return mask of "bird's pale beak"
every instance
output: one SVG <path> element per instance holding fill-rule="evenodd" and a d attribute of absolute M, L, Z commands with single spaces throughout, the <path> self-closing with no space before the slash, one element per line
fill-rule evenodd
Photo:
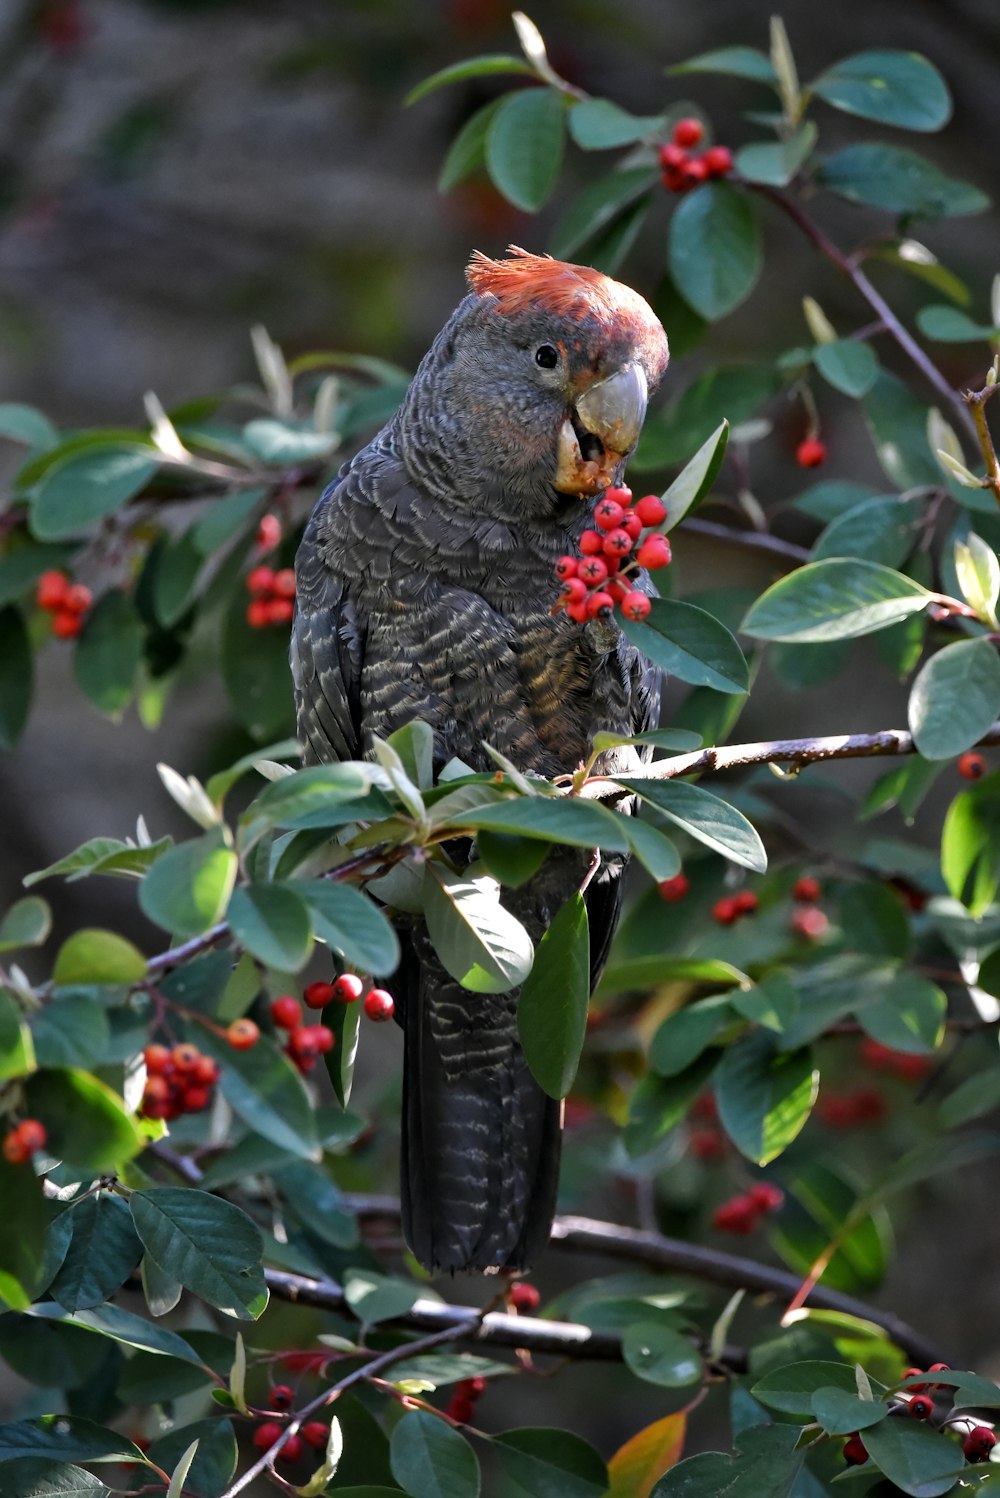
<path fill-rule="evenodd" d="M 554 488 L 563 493 L 591 496 L 618 481 L 623 463 L 638 442 L 647 407 L 647 382 L 641 366 L 633 364 L 590 386 L 578 400 L 559 433 Z"/>

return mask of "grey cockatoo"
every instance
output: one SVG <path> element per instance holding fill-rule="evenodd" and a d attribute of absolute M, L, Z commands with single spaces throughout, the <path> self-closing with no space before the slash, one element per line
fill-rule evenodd
<path fill-rule="evenodd" d="M 493 769 L 484 740 L 525 771 L 551 776 L 571 770 L 587 755 L 595 730 L 635 733 L 656 724 L 658 676 L 608 618 L 579 624 L 551 610 L 559 589 L 552 565 L 575 547 L 591 516 L 589 500 L 620 480 L 643 423 L 648 395 L 668 365 L 667 337 L 650 307 L 635 291 L 592 269 L 513 249 L 504 261 L 475 254 L 467 270 L 469 291 L 433 342 L 394 417 L 341 471 L 316 505 L 297 556 L 297 607 L 291 651 L 300 742 L 307 763 L 362 757 L 381 738 L 418 717 L 434 729 L 437 764 L 456 756 L 475 769 Z M 517 990 L 496 996 L 469 992 L 444 971 L 419 918 L 399 922 L 404 958 L 393 983 L 405 1039 L 401 1178 L 404 1234 L 416 1257 L 435 1270 L 523 1268 L 547 1241 L 556 1200 L 561 1112 L 528 1072 L 516 1034 Z M 555 848 L 529 882 L 501 896 L 536 941 L 587 872 L 589 856 L 579 849 Z M 601 969 L 617 918 L 623 858 L 608 859 L 587 887 L 593 971 Z"/>

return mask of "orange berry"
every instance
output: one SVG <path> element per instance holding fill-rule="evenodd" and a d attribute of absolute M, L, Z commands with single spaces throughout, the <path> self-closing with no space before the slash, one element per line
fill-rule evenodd
<path fill-rule="evenodd" d="M 229 1045 L 233 1048 L 239 1050 L 251 1049 L 258 1041 L 260 1032 L 258 1027 L 251 1019 L 244 1017 L 235 1020 L 227 1027 L 226 1036 Z"/>
<path fill-rule="evenodd" d="M 5 1136 L 2 1146 L 3 1157 L 10 1163 L 17 1164 L 25 1164 L 31 1159 L 31 1152 L 26 1146 L 16 1128 Z"/>
<path fill-rule="evenodd" d="M 191 1043 L 182 1043 L 175 1046 L 171 1053 L 171 1060 L 178 1071 L 184 1073 L 193 1072 L 200 1058 L 198 1047 Z"/>
<path fill-rule="evenodd" d="M 967 751 L 958 758 L 956 765 L 959 775 L 969 780 L 978 780 L 986 773 L 986 762 L 982 754 L 974 751 Z"/>
<path fill-rule="evenodd" d="M 651 608 L 651 600 L 649 596 L 636 590 L 626 594 L 622 602 L 622 612 L 626 619 L 633 621 L 642 621 L 649 615 Z"/>
<path fill-rule="evenodd" d="M 37 1151 L 43 1149 L 47 1141 L 47 1131 L 39 1120 L 32 1118 L 27 1118 L 21 1122 L 16 1131 L 29 1155 L 33 1154 Z"/>

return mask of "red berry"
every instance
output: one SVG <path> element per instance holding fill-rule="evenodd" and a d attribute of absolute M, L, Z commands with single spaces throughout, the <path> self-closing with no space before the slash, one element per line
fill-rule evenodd
<path fill-rule="evenodd" d="M 922 1376 L 925 1370 L 916 1367 L 912 1367 L 905 1370 L 902 1376 L 902 1382 L 905 1382 L 911 1378 Z M 926 1384 L 914 1384 L 909 1386 L 909 1392 L 914 1393 L 923 1391 L 926 1387 Z"/>
<path fill-rule="evenodd" d="M 578 559 L 566 554 L 556 562 L 554 568 L 555 574 L 560 580 L 565 581 L 576 576 L 578 565 Z"/>
<path fill-rule="evenodd" d="M 292 1463 L 298 1460 L 302 1453 L 303 1445 L 300 1437 L 297 1433 L 289 1436 L 278 1454 L 278 1461 Z"/>
<path fill-rule="evenodd" d="M 826 445 L 817 438 L 807 438 L 800 443 L 796 450 L 796 461 L 800 467 L 809 468 L 820 466 L 826 460 Z"/>
<path fill-rule="evenodd" d="M 251 628 L 258 629 L 267 627 L 270 622 L 270 605 L 267 599 L 260 597 L 254 599 L 248 606 L 246 612 L 247 621 Z"/>
<path fill-rule="evenodd" d="M 535 1311 L 541 1303 L 540 1291 L 534 1286 L 521 1280 L 512 1285 L 509 1292 L 509 1300 L 513 1309 L 520 1313 Z"/>
<path fill-rule="evenodd" d="M 52 621 L 52 632 L 57 638 L 64 639 L 76 638 L 82 631 L 83 623 L 81 615 L 61 607 L 55 611 Z"/>
<path fill-rule="evenodd" d="M 68 577 L 63 571 L 51 569 L 42 573 L 37 581 L 35 598 L 38 606 L 46 610 L 55 610 L 63 604 L 69 585 Z"/>
<path fill-rule="evenodd" d="M 177 1071 L 184 1073 L 192 1072 L 196 1066 L 201 1054 L 196 1046 L 191 1043 L 182 1043 L 173 1047 L 170 1058 Z"/>
<path fill-rule="evenodd" d="M 738 917 L 755 912 L 759 906 L 759 898 L 755 892 L 744 890 L 736 894 L 733 898 L 735 912 Z"/>
<path fill-rule="evenodd" d="M 625 511 L 624 507 L 606 496 L 595 506 L 594 517 L 596 526 L 601 530 L 606 532 L 621 526 Z"/>
<path fill-rule="evenodd" d="M 738 913 L 736 908 L 735 897 L 723 897 L 714 904 L 711 911 L 711 916 L 713 920 L 720 924 L 726 925 L 733 924 L 738 917 Z"/>
<path fill-rule="evenodd" d="M 264 551 L 269 551 L 275 548 L 280 542 L 282 533 L 281 524 L 277 516 L 269 513 L 261 517 L 258 528 L 256 539 L 257 546 Z"/>
<path fill-rule="evenodd" d="M 279 1423 L 272 1421 L 266 1421 L 257 1426 L 252 1437 L 253 1445 L 260 1450 L 269 1450 L 281 1436 L 283 1428 Z"/>
<path fill-rule="evenodd" d="M 970 1462 L 979 1462 L 985 1460 L 997 1441 L 997 1436 L 989 1426 L 976 1426 L 968 1435 L 963 1443 L 962 1449 L 965 1456 Z"/>
<path fill-rule="evenodd" d="M 702 157 L 710 177 L 716 177 L 726 175 L 733 169 L 733 154 L 729 147 L 722 145 L 717 145 L 706 150 Z"/>
<path fill-rule="evenodd" d="M 709 172 L 706 164 L 703 158 L 690 158 L 682 169 L 683 184 L 688 187 L 698 186 L 708 180 Z"/>
<path fill-rule="evenodd" d="M 608 575 L 608 569 L 606 563 L 600 556 L 590 555 L 580 565 L 578 575 L 590 586 L 597 586 L 604 582 Z"/>
<path fill-rule="evenodd" d="M 199 1086 L 192 1086 L 184 1089 L 180 1095 L 180 1102 L 182 1110 L 187 1113 L 201 1112 L 208 1107 L 211 1101 L 211 1092 L 207 1087 Z"/>
<path fill-rule="evenodd" d="M 16 1131 L 23 1147 L 27 1152 L 29 1156 L 44 1148 L 47 1141 L 47 1131 L 39 1120 L 32 1118 L 27 1118 L 19 1124 Z"/>
<path fill-rule="evenodd" d="M 228 1043 L 233 1049 L 242 1050 L 249 1049 L 256 1045 L 260 1033 L 258 1027 L 251 1019 L 243 1017 L 235 1020 L 227 1027 L 226 1036 Z"/>
<path fill-rule="evenodd" d="M 471 1397 L 476 1398 L 480 1397 L 486 1390 L 487 1386 L 487 1379 L 482 1376 L 476 1376 L 466 1381 L 462 1381 L 468 1384 L 468 1392 Z"/>
<path fill-rule="evenodd" d="M 643 528 L 642 522 L 634 512 L 630 512 L 625 515 L 622 523 L 622 527 L 633 542 L 638 539 L 642 532 Z"/>
<path fill-rule="evenodd" d="M 319 1054 L 324 1054 L 331 1050 L 336 1042 L 332 1031 L 322 1024 L 309 1026 L 304 1026 L 293 1032 L 293 1036 L 300 1037 L 300 1044 L 309 1048 L 312 1053 Z"/>
<path fill-rule="evenodd" d="M 322 1351 L 293 1351 L 283 1355 L 281 1359 L 281 1366 L 289 1372 L 312 1373 L 319 1373 L 323 1371 L 331 1355 Z"/>
<path fill-rule="evenodd" d="M 827 934 L 831 925 L 824 912 L 814 905 L 794 911 L 790 923 L 791 929 L 798 935 L 810 941 L 819 940 Z"/>
<path fill-rule="evenodd" d="M 658 882 L 658 890 L 661 897 L 665 902 L 670 904 L 679 902 L 686 896 L 690 888 L 690 882 L 687 876 L 682 872 L 670 878 Z"/>
<path fill-rule="evenodd" d="M 633 539 L 623 526 L 618 526 L 606 533 L 603 546 L 603 551 L 606 556 L 620 558 L 626 556 L 631 552 L 633 545 Z"/>
<path fill-rule="evenodd" d="M 974 751 L 967 751 L 960 756 L 957 761 L 957 770 L 962 777 L 971 780 L 978 780 L 986 773 L 986 761 L 982 755 Z"/>
<path fill-rule="evenodd" d="M 292 599 L 285 597 L 274 597 L 264 604 L 267 611 L 267 621 L 269 625 L 280 625 L 290 623 L 294 615 L 294 603 Z"/>
<path fill-rule="evenodd" d="M 292 568 L 283 568 L 275 573 L 272 588 L 273 593 L 279 598 L 294 599 L 296 590 L 296 582 L 295 573 Z"/>
<path fill-rule="evenodd" d="M 463 1395 L 456 1392 L 452 1396 L 446 1409 L 446 1413 L 450 1419 L 460 1424 L 466 1424 L 473 1418 L 475 1411 L 474 1401 L 467 1395 Z"/>
<path fill-rule="evenodd" d="M 587 587 L 585 582 L 578 577 L 572 577 L 565 582 L 560 598 L 567 603 L 581 601 L 587 597 Z"/>
<path fill-rule="evenodd" d="M 275 570 L 267 566 L 258 566 L 250 571 L 246 579 L 246 585 L 249 592 L 254 596 L 270 595 L 273 591 L 275 576 Z"/>
<path fill-rule="evenodd" d="M 317 1046 L 312 1026 L 301 1026 L 291 1031 L 287 1039 L 286 1048 L 288 1054 L 297 1061 L 315 1061 L 319 1054 L 319 1047 Z"/>
<path fill-rule="evenodd" d="M 308 984 L 303 993 L 303 998 L 306 1005 L 311 1008 L 320 1009 L 324 1007 L 334 998 L 339 996 L 336 991 L 335 985 L 329 982 L 320 980 Z"/>
<path fill-rule="evenodd" d="M 701 121 L 694 117 L 684 117 L 676 122 L 672 131 L 673 141 L 682 148 L 689 148 L 695 146 L 702 140 L 704 133 L 704 127 Z"/>
<path fill-rule="evenodd" d="M 363 1008 L 366 1016 L 371 1020 L 379 1022 L 387 1021 L 392 1017 L 394 1010 L 394 1001 L 391 994 L 387 990 L 380 988 L 371 988 L 365 996 Z"/>
<path fill-rule="evenodd" d="M 759 1210 L 754 1201 L 747 1195 L 739 1195 L 721 1204 L 715 1210 L 712 1217 L 712 1224 L 716 1229 L 742 1236 L 749 1235 L 757 1226 Z"/>
<path fill-rule="evenodd" d="M 639 591 L 633 591 L 626 594 L 622 602 L 622 612 L 626 619 L 633 621 L 642 621 L 649 615 L 651 608 L 651 600 L 649 596 Z"/>
<path fill-rule="evenodd" d="M 661 182 L 667 190 L 675 193 L 683 191 L 687 184 L 683 173 L 684 167 L 673 169 L 666 169 L 661 176 Z"/>
<path fill-rule="evenodd" d="M 92 591 L 83 584 L 76 583 L 68 586 L 61 604 L 61 608 L 77 615 L 84 615 L 91 606 L 93 599 Z"/>
<path fill-rule="evenodd" d="M 619 604 L 623 602 L 629 591 L 628 587 L 617 577 L 611 577 L 605 585 L 605 590 L 613 600 L 614 604 Z"/>
<path fill-rule="evenodd" d="M 698 1127 L 690 1129 L 689 1142 L 691 1150 L 696 1158 L 707 1163 L 717 1159 L 725 1152 L 725 1140 L 722 1134 L 716 1128 L 703 1128 Z"/>
<path fill-rule="evenodd" d="M 3 1156 L 9 1163 L 18 1164 L 25 1164 L 31 1159 L 31 1152 L 27 1148 L 16 1127 L 6 1135 L 3 1141 L 2 1150 Z"/>
<path fill-rule="evenodd" d="M 566 607 L 566 613 L 573 621 L 581 624 L 588 621 L 587 603 L 585 599 L 568 603 Z"/>
<path fill-rule="evenodd" d="M 599 531 L 588 529 L 581 534 L 579 542 L 580 551 L 585 557 L 599 554 L 603 548 L 603 537 Z"/>
<path fill-rule="evenodd" d="M 211 1058 L 200 1054 L 198 1061 L 191 1074 L 194 1082 L 200 1086 L 207 1087 L 213 1086 L 218 1079 L 220 1071 L 218 1064 Z"/>
<path fill-rule="evenodd" d="M 675 141 L 661 146 L 658 151 L 659 162 L 662 170 L 666 173 L 674 174 L 685 164 L 687 157 L 687 151 Z"/>
<path fill-rule="evenodd" d="M 329 1438 L 329 1429 L 322 1421 L 309 1421 L 301 1427 L 301 1437 L 306 1444 L 318 1450 L 322 1450 L 326 1448 Z"/>
<path fill-rule="evenodd" d="M 274 1024 L 279 1028 L 292 1031 L 301 1022 L 302 1014 L 301 1006 L 294 996 L 286 994 L 276 998 L 271 1002 L 269 1010 L 270 1016 Z"/>
<path fill-rule="evenodd" d="M 795 901 L 803 903 L 814 903 L 821 898 L 822 891 L 819 882 L 811 876 L 802 876 L 796 882 L 792 891 L 792 897 Z"/>
<path fill-rule="evenodd" d="M 868 1459 L 868 1453 L 859 1434 L 855 1433 L 845 1443 L 843 1450 L 844 1461 L 849 1465 L 863 1465 Z"/>
<path fill-rule="evenodd" d="M 633 495 L 630 487 L 623 485 L 615 485 L 609 487 L 601 498 L 617 503 L 626 509 L 632 504 Z"/>
<path fill-rule="evenodd" d="M 339 1002 L 346 1003 L 355 1002 L 362 994 L 364 986 L 360 978 L 352 973 L 344 973 L 335 980 L 332 986 L 333 991 L 332 997 Z"/>
<path fill-rule="evenodd" d="M 710 1092 L 706 1092 L 697 1097 L 691 1107 L 691 1116 L 705 1121 L 714 1122 L 718 1119 L 718 1106 L 714 1094 Z"/>
<path fill-rule="evenodd" d="M 589 618 L 595 618 L 610 615 L 614 606 L 614 601 L 611 595 L 603 590 L 597 590 L 590 595 L 587 604 L 587 613 Z"/>
<path fill-rule="evenodd" d="M 654 533 L 646 538 L 642 543 L 636 555 L 639 566 L 649 570 L 655 570 L 669 565 L 671 558 L 671 550 L 670 543 L 666 537 L 658 533 Z"/>
<path fill-rule="evenodd" d="M 268 1394 L 267 1405 L 269 1409 L 285 1412 L 293 1408 L 295 1397 L 294 1389 L 285 1384 L 279 1384 L 272 1387 Z"/>
<path fill-rule="evenodd" d="M 916 1394 L 909 1400 L 908 1414 L 913 1418 L 923 1421 L 929 1419 L 933 1412 L 934 1407 L 932 1398 L 926 1394 Z"/>
<path fill-rule="evenodd" d="M 149 1044 L 144 1049 L 143 1055 L 148 1075 L 155 1075 L 164 1073 L 171 1062 L 171 1051 L 165 1046 L 158 1044 Z"/>
<path fill-rule="evenodd" d="M 750 1199 L 760 1211 L 765 1212 L 775 1211 L 781 1207 L 784 1201 L 784 1194 L 778 1186 L 768 1182 L 757 1182 L 752 1185 L 747 1193 Z"/>
<path fill-rule="evenodd" d="M 659 496 L 651 494 L 641 497 L 634 507 L 634 512 L 639 518 L 644 526 L 655 526 L 660 524 L 666 519 L 667 513 L 666 508 Z"/>

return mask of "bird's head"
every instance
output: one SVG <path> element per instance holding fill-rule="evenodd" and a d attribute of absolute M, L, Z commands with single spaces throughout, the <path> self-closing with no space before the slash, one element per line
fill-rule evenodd
<path fill-rule="evenodd" d="M 664 329 L 646 301 L 636 292 L 596 270 L 512 248 L 508 259 L 493 260 L 476 251 L 466 271 L 470 290 L 427 356 L 453 428 L 461 437 L 463 479 L 480 493 L 501 492 L 519 509 L 542 514 L 561 502 L 559 496 L 591 497 L 621 480 L 625 463 L 638 441 L 649 394 L 660 382 L 669 360 Z"/>

